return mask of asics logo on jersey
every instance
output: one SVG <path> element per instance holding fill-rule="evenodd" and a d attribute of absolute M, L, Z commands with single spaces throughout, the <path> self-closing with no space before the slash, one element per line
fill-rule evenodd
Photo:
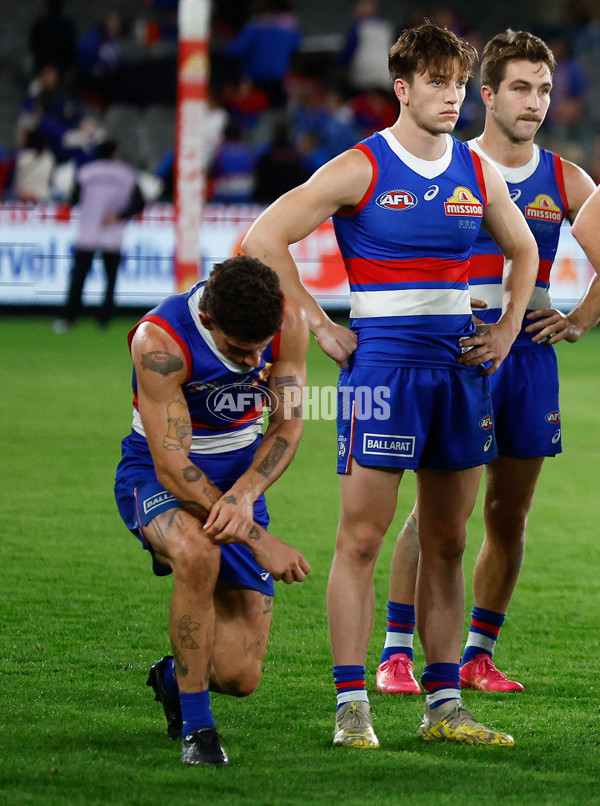
<path fill-rule="evenodd" d="M 560 411 L 556 410 L 546 414 L 545 419 L 547 422 L 552 423 L 556 423 L 560 422 Z"/>
<path fill-rule="evenodd" d="M 479 423 L 479 427 L 485 430 L 487 430 L 492 427 L 493 423 L 493 418 L 489 415 L 487 415 L 481 419 Z"/>
<path fill-rule="evenodd" d="M 446 216 L 468 216 L 483 217 L 483 205 L 481 201 L 475 197 L 469 189 L 463 186 L 458 186 L 444 204 L 445 212 Z"/>
<path fill-rule="evenodd" d="M 383 193 L 377 198 L 376 203 L 379 207 L 390 210 L 405 210 L 415 207 L 418 201 L 416 196 L 409 191 L 403 190 L 391 190 Z"/>
<path fill-rule="evenodd" d="M 526 218 L 538 220 L 551 221 L 557 223 L 561 223 L 562 219 L 562 212 L 558 206 L 550 196 L 543 194 L 539 194 L 534 201 L 527 205 L 525 209 L 525 214 Z"/>
<path fill-rule="evenodd" d="M 515 202 L 520 198 L 522 193 L 521 189 L 515 189 L 510 193 L 510 197 L 513 202 Z"/>
<path fill-rule="evenodd" d="M 439 191 L 439 186 L 435 184 L 429 187 L 423 197 L 425 201 L 430 201 L 436 197 Z"/>
<path fill-rule="evenodd" d="M 491 434 L 487 439 L 485 443 L 483 448 L 484 452 L 486 452 L 491 448 L 493 441 L 493 437 Z"/>

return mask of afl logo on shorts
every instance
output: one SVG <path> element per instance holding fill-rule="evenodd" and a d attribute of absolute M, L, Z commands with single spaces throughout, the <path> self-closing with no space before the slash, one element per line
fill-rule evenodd
<path fill-rule="evenodd" d="M 556 423 L 560 422 L 560 411 L 556 410 L 546 414 L 545 419 L 548 423 Z"/>
<path fill-rule="evenodd" d="M 392 210 L 405 210 L 413 208 L 417 205 L 417 197 L 411 192 L 404 190 L 391 190 L 383 193 L 377 198 L 376 203 L 381 208 Z"/>
<path fill-rule="evenodd" d="M 493 423 L 493 419 L 489 414 L 481 419 L 478 426 L 484 430 L 488 430 L 492 427 Z"/>

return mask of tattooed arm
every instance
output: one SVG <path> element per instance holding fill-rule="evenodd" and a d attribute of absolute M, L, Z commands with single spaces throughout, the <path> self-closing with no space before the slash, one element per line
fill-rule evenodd
<path fill-rule="evenodd" d="M 178 344 L 161 328 L 150 322 L 143 322 L 137 330 L 132 341 L 131 350 L 138 383 L 138 407 L 159 482 L 180 501 L 187 510 L 204 522 L 214 502 L 221 497 L 221 491 L 188 458 L 192 435 L 191 419 L 182 389 L 188 370 L 186 358 Z"/>
<path fill-rule="evenodd" d="M 269 387 L 272 399 L 268 426 L 250 467 L 213 507 L 205 525 L 208 534 L 213 537 L 230 529 L 236 530 L 240 524 L 252 518 L 253 505 L 256 500 L 285 470 L 293 457 L 301 436 L 303 427 L 302 408 L 302 392 L 306 382 L 305 358 L 308 346 L 309 332 L 305 315 L 295 298 L 286 298 L 278 359 L 273 364 L 269 378 Z"/>
<path fill-rule="evenodd" d="M 178 499 L 184 509 L 203 523 L 215 502 L 221 498 L 221 492 L 202 471 L 188 459 L 192 435 L 191 419 L 182 389 L 187 376 L 187 365 L 185 356 L 175 341 L 164 331 L 152 323 L 144 322 L 136 331 L 131 347 L 138 385 L 138 406 L 159 482 Z M 239 526 L 239 531 L 228 530 L 228 541 L 241 543 L 249 547 L 262 567 L 269 571 L 276 580 L 281 579 L 287 583 L 303 580 L 310 567 L 300 552 L 274 536 L 251 520 Z"/>

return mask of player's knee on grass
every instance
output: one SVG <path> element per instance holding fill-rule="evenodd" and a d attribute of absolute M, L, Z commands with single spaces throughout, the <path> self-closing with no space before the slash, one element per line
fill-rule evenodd
<path fill-rule="evenodd" d="M 253 660 L 244 659 L 244 664 L 237 668 L 231 667 L 218 673 L 214 669 L 211 674 L 211 690 L 232 696 L 242 698 L 248 696 L 254 692 L 258 686 L 262 673 L 262 661 L 257 659 Z"/>

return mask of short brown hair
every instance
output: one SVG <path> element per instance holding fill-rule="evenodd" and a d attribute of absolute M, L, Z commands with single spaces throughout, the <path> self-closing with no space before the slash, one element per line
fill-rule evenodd
<path fill-rule="evenodd" d="M 405 29 L 389 51 L 388 64 L 390 75 L 393 81 L 400 78 L 410 81 L 417 74 L 422 75 L 428 71 L 433 75 L 446 76 L 452 73 L 452 61 L 457 61 L 466 78 L 472 76 L 474 64 L 477 58 L 477 52 L 474 47 L 450 31 L 427 22 L 417 28 Z"/>
<path fill-rule="evenodd" d="M 552 74 L 554 70 L 556 63 L 553 53 L 546 43 L 541 39 L 526 31 L 514 31 L 508 28 L 506 31 L 493 37 L 486 45 L 483 53 L 481 65 L 481 84 L 490 87 L 494 92 L 498 92 L 499 87 L 505 76 L 507 63 L 514 60 L 523 60 L 535 63 L 544 63 Z"/>
<path fill-rule="evenodd" d="M 281 328 L 283 309 L 283 296 L 277 274 L 259 260 L 245 255 L 239 255 L 215 265 L 205 285 L 203 294 L 199 303 L 199 309 L 209 315 L 214 324 L 228 336 L 246 343 L 257 343 L 273 337 Z"/>

